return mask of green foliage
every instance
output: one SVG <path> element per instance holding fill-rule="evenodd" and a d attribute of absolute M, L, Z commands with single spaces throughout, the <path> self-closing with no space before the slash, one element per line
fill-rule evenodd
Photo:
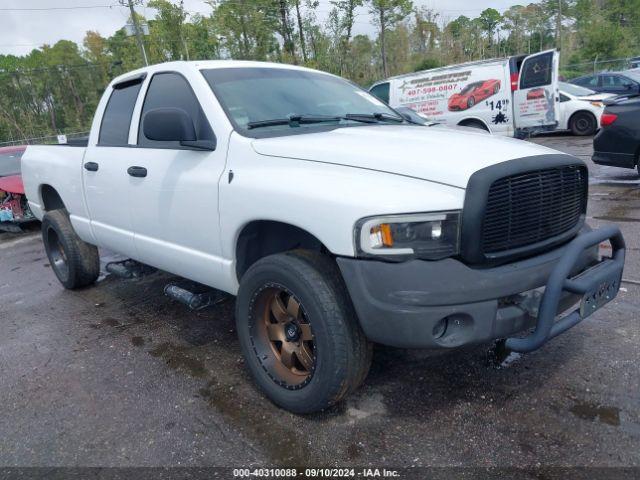
<path fill-rule="evenodd" d="M 341 75 L 365 86 L 387 76 L 491 57 L 530 53 L 556 47 L 561 39 L 561 74 L 569 78 L 601 68 L 623 68 L 625 62 L 593 63 L 597 61 L 640 55 L 640 0 L 542 0 L 514 5 L 501 13 L 489 7 L 474 18 L 463 16 L 446 20 L 435 10 L 415 5 L 409 0 L 205 0 L 212 7 L 209 14 L 192 14 L 185 9 L 182 0 L 146 0 L 153 18 L 145 19 L 136 14 L 138 21 L 149 25 L 149 34 L 143 38 L 150 64 L 176 60 L 221 59 L 231 58 L 296 63 Z M 0 55 L 0 142 L 66 132 L 88 130 L 93 114 L 104 88 L 113 77 L 142 66 L 142 59 L 135 37 L 128 36 L 123 28 L 106 38 L 90 30 L 80 45 L 63 39 L 54 45 L 45 45 L 22 56 Z M 367 19 L 363 12 L 369 12 L 368 21 L 377 29 L 374 36 L 354 34 L 357 25 Z"/>
<path fill-rule="evenodd" d="M 373 22 L 379 29 L 378 44 L 379 42 L 382 64 L 382 71 L 384 76 L 388 76 L 389 72 L 387 54 L 386 34 L 388 29 L 395 27 L 398 23 L 404 20 L 411 12 L 413 8 L 413 4 L 411 0 L 369 0 L 369 12 L 373 18 Z"/>
<path fill-rule="evenodd" d="M 413 71 L 418 71 L 427 70 L 444 66 L 440 60 L 436 58 L 427 57 L 423 59 L 414 67 Z"/>

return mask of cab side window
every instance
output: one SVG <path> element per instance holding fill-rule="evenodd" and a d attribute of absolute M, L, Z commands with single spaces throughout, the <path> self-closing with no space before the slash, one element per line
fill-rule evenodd
<path fill-rule="evenodd" d="M 135 105 L 142 83 L 142 79 L 134 82 L 127 82 L 119 85 L 115 85 L 107 104 L 102 119 L 99 134 L 98 146 L 124 146 L 128 144 L 129 130 Z"/>
<path fill-rule="evenodd" d="M 388 104 L 389 103 L 390 89 L 390 83 L 387 82 L 377 85 L 370 89 L 370 93 L 372 94 L 382 101 Z"/>
<path fill-rule="evenodd" d="M 525 61 L 523 70 L 521 73 L 521 88 L 525 89 L 528 88 L 538 87 L 550 84 L 552 79 L 553 65 L 553 52 L 539 55 L 535 58 Z"/>
<path fill-rule="evenodd" d="M 615 75 L 602 75 L 602 86 L 607 88 L 622 89 L 624 88 L 624 81 L 622 77 Z"/>
<path fill-rule="evenodd" d="M 196 133 L 198 140 L 215 140 L 214 134 L 194 93 L 186 80 L 182 75 L 172 72 L 158 73 L 153 76 L 147 91 L 142 110 L 140 124 L 138 132 L 138 145 L 151 148 L 180 148 L 179 142 L 169 142 L 150 140 L 144 134 L 144 123 L 146 113 L 153 109 L 170 107 L 184 110 L 193 120 Z"/>
<path fill-rule="evenodd" d="M 597 76 L 593 76 L 589 78 L 587 82 L 584 83 L 584 86 L 589 87 L 597 87 L 599 83 L 599 77 Z"/>

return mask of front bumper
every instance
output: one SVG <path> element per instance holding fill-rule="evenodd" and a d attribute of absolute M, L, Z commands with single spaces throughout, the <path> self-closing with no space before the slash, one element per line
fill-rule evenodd
<path fill-rule="evenodd" d="M 617 227 L 607 227 L 593 232 L 586 226 L 576 238 L 566 245 L 535 257 L 492 268 L 480 269 L 470 267 L 454 259 L 429 262 L 417 260 L 400 263 L 390 263 L 344 258 L 338 258 L 338 263 L 365 334 L 370 340 L 387 345 L 410 348 L 450 348 L 505 338 L 536 326 L 533 338 L 507 340 L 507 347 L 515 351 L 529 351 L 539 347 L 547 340 L 578 323 L 582 318 L 576 311 L 554 323 L 556 316 L 575 304 L 585 292 L 596 287 L 603 277 L 621 276 L 624 262 L 624 242 Z M 609 238 L 612 242 L 613 258 L 599 261 L 598 245 Z M 580 275 L 579 280 L 566 280 Z M 614 291 L 619 289 L 619 279 Z"/>

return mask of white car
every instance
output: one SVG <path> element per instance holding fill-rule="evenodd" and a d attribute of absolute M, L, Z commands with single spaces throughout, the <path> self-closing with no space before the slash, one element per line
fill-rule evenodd
<path fill-rule="evenodd" d="M 585 223 L 589 171 L 582 160 L 532 143 L 411 123 L 367 92 L 340 77 L 300 67 L 255 62 L 205 61 L 154 65 L 116 78 L 109 86 L 98 106 L 86 145 L 29 146 L 22 160 L 22 173 L 30 208 L 41 221 L 44 245 L 54 273 L 67 289 L 83 288 L 95 282 L 100 272 L 98 245 L 138 261 L 236 296 L 236 327 L 247 368 L 271 401 L 293 412 L 306 413 L 323 409 L 339 401 L 364 381 L 371 361 L 372 342 L 402 347 L 449 349 L 503 338 L 508 351 L 534 351 L 615 297 L 620 283 L 624 259 L 624 241 L 614 225 L 593 232 Z M 168 285 L 164 293 L 196 309 L 206 304 L 201 295 Z M 611 238 L 611 257 L 599 258 L 598 245 Z M 555 320 L 582 299 L 582 306 Z"/>
<path fill-rule="evenodd" d="M 600 127 L 600 121 L 604 108 L 604 100 L 615 96 L 614 94 L 606 93 L 598 93 L 580 86 L 560 81 L 559 86 L 560 97 L 559 124 L 557 130 L 570 131 L 575 135 L 580 136 L 584 136 L 593 135 Z"/>

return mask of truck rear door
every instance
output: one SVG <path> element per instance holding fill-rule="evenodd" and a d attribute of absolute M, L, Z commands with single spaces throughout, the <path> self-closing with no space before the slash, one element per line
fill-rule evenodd
<path fill-rule="evenodd" d="M 559 55 L 556 50 L 549 50 L 526 57 L 522 63 L 519 77 L 518 88 L 514 93 L 514 116 L 517 129 L 533 130 L 538 128 L 546 130 L 552 129 L 557 126 L 559 115 L 558 67 Z"/>
<path fill-rule="evenodd" d="M 132 115 L 141 87 L 143 78 L 137 78 L 113 85 L 104 109 L 99 107 L 96 114 L 100 121 L 94 124 L 84 159 L 82 171 L 85 196 L 93 233 L 98 245 L 107 246 L 121 254 L 136 258 L 136 254 L 130 210 L 130 199 L 131 177 L 126 173 L 132 158 L 136 158 L 136 149 L 131 147 L 128 142 Z"/>

